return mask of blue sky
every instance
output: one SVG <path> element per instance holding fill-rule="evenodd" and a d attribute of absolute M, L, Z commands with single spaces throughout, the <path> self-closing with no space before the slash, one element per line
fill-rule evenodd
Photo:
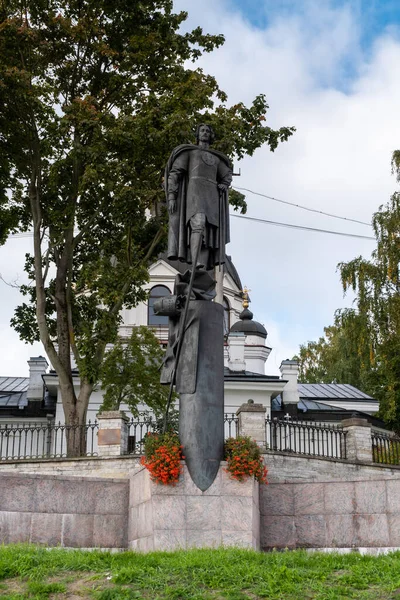
<path fill-rule="evenodd" d="M 189 11 L 188 28 L 199 24 L 209 33 L 222 32 L 226 39 L 225 46 L 200 61 L 204 70 L 214 75 L 228 95 L 228 103 L 249 102 L 259 93 L 265 93 L 270 106 L 266 121 L 273 126 L 296 125 L 297 133 L 273 154 L 264 147 L 242 162 L 240 186 L 317 209 L 369 222 L 372 215 L 397 187 L 390 170 L 391 152 L 400 146 L 400 123 L 397 115 L 400 102 L 400 79 L 398 75 L 400 60 L 400 2 L 296 0 L 298 1 L 257 0 L 177 0 L 177 7 Z M 267 371 L 276 371 L 281 359 L 293 356 L 299 345 L 322 335 L 324 327 L 332 323 L 334 310 L 351 305 L 352 296 L 343 297 L 336 265 L 360 255 L 369 258 L 375 244 L 371 242 L 274 228 L 233 219 L 231 242 L 229 249 L 243 282 L 252 289 L 252 310 L 269 332 L 268 342 L 274 349 L 267 365 Z M 340 222 L 307 213 L 247 194 L 249 215 L 256 217 L 365 235 L 372 232 L 364 226 Z"/>
<path fill-rule="evenodd" d="M 352 14 L 354 21 L 354 43 L 358 51 L 349 52 L 344 55 L 337 66 L 335 83 L 337 88 L 347 92 L 354 76 L 356 76 L 359 65 L 359 53 L 361 53 L 366 61 L 371 55 L 377 38 L 386 34 L 396 37 L 400 35 L 400 2 L 392 0 L 354 0 L 330 1 L 326 0 L 318 3 L 319 7 L 325 9 L 328 18 L 335 20 L 335 15 Z M 283 19 L 292 19 L 296 17 L 302 19 L 305 27 L 316 27 L 316 22 L 309 18 L 315 11 L 316 3 L 310 0 L 232 0 L 226 5 L 242 16 L 247 22 L 260 31 L 266 30 Z M 324 78 L 321 73 L 321 86 L 332 85 L 332 80 Z"/>
<path fill-rule="evenodd" d="M 342 9 L 346 6 L 355 13 L 362 27 L 362 41 L 364 49 L 368 49 L 375 37 L 390 27 L 398 28 L 400 21 L 400 3 L 395 0 L 354 0 L 348 1 L 344 0 L 339 2 L 321 2 L 322 5 L 329 6 L 333 9 Z M 262 29 L 270 25 L 274 18 L 296 14 L 304 14 L 307 9 L 308 2 L 296 0 L 232 0 L 230 5 L 254 26 Z"/>

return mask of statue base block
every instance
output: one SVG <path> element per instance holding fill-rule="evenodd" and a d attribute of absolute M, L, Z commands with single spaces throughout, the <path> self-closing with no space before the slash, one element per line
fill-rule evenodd
<path fill-rule="evenodd" d="M 260 550 L 260 529 L 259 484 L 252 477 L 242 482 L 231 479 L 225 469 L 227 464 L 222 461 L 213 484 L 203 493 L 193 482 L 186 466 L 176 486 L 158 484 L 152 481 L 148 471 L 144 467 L 132 474 L 130 481 L 130 497 L 128 543 L 130 549 L 141 552 L 168 551 L 193 548 L 237 547 Z"/>

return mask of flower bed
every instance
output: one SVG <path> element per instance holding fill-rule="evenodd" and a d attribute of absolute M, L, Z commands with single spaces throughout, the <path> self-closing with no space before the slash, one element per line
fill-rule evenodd
<path fill-rule="evenodd" d="M 227 462 L 227 466 L 226 470 L 234 480 L 244 481 L 247 477 L 254 476 L 258 482 L 267 484 L 267 470 L 263 462 L 261 451 L 256 442 L 249 437 L 240 436 L 236 438 L 228 438 L 225 443 L 225 459 Z"/>
<path fill-rule="evenodd" d="M 184 458 L 178 435 L 174 433 L 166 433 L 162 434 L 150 433 L 146 437 L 144 447 L 145 454 L 141 459 L 141 464 L 147 468 L 153 481 L 166 485 L 174 485 L 179 481 L 179 476 L 183 469 L 180 461 Z"/>

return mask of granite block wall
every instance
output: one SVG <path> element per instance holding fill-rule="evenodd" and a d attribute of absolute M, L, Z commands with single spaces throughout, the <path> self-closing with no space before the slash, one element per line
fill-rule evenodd
<path fill-rule="evenodd" d="M 5 473 L 61 475 L 76 477 L 124 478 L 128 478 L 131 473 L 140 467 L 140 457 L 135 456 L 101 457 L 97 457 L 71 458 L 70 459 L 62 458 L 58 459 L 15 461 L 0 462 L 0 474 Z"/>
<path fill-rule="evenodd" d="M 82 548 L 125 548 L 127 544 L 127 523 L 129 487 L 128 480 L 74 477 L 55 475 L 47 475 L 0 473 L 0 544 L 27 542 L 49 546 L 58 546 Z"/>
<path fill-rule="evenodd" d="M 179 547 L 234 545 L 264 549 L 305 547 L 320 548 L 356 548 L 361 547 L 400 548 L 400 467 L 354 463 L 347 461 L 268 453 L 264 457 L 268 471 L 269 486 L 263 486 L 248 486 L 231 480 L 222 468 L 213 486 L 204 493 L 195 487 L 186 470 L 176 488 L 153 485 L 136 457 L 95 458 L 67 460 L 0 463 L 0 543 L 31 542 L 50 546 L 155 549 L 171 549 Z"/>
<path fill-rule="evenodd" d="M 156 550 L 173 550 L 181 548 L 231 546 L 260 549 L 259 485 L 251 479 L 242 483 L 231 479 L 225 471 L 223 463 L 213 484 L 204 493 L 193 484 L 186 466 L 177 486 L 165 486 L 154 483 L 150 480 L 149 473 L 144 468 L 133 475 L 130 482 L 129 530 L 128 545 L 130 549 L 145 552 Z"/>
<path fill-rule="evenodd" d="M 400 468 L 360 465 L 345 462 L 310 458 L 292 457 L 267 454 L 265 460 L 269 473 L 270 484 L 260 489 L 261 534 L 261 547 L 265 550 L 276 548 L 400 548 Z"/>

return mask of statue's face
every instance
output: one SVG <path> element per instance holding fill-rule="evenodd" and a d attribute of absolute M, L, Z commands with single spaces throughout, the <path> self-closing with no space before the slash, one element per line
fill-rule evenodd
<path fill-rule="evenodd" d="M 211 132 L 210 127 L 206 125 L 202 125 L 199 129 L 198 138 L 199 136 L 199 141 L 204 142 L 206 142 L 210 143 L 211 139 Z"/>

